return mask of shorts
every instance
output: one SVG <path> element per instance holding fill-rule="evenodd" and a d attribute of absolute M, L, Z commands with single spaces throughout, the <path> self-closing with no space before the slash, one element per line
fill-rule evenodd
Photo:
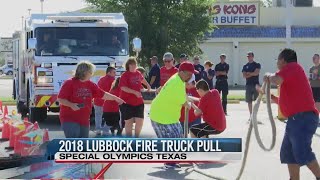
<path fill-rule="evenodd" d="M 144 118 L 144 104 L 139 105 L 135 106 L 130 105 L 126 104 L 124 104 L 120 106 L 121 116 L 122 119 L 124 120 L 128 120 L 132 118 Z"/>
<path fill-rule="evenodd" d="M 89 136 L 89 126 L 84 126 L 74 122 L 62 122 L 62 124 L 61 125 L 64 132 L 66 138 L 88 138 Z"/>
<path fill-rule="evenodd" d="M 280 157 L 281 163 L 286 164 L 298 164 L 302 166 L 308 164 L 316 159 L 315 155 L 312 151 L 311 145 L 313 136 L 318 126 L 319 118 L 317 114 L 313 112 L 302 112 L 288 118 L 285 133 L 282 144 L 280 152 Z"/>
<path fill-rule="evenodd" d="M 120 126 L 120 113 L 118 112 L 104 112 L 103 115 L 103 120 L 106 124 L 108 126 L 115 128 L 120 128 L 121 124 Z"/>
<path fill-rule="evenodd" d="M 207 136 L 213 134 L 220 134 L 221 132 L 215 129 L 208 124 L 206 123 L 200 123 L 202 124 L 194 125 L 190 128 L 190 130 L 196 137 L 200 138 L 204 136 Z"/>
<path fill-rule="evenodd" d="M 189 128 L 188 132 L 189 132 L 190 128 L 194 125 L 201 124 L 201 118 L 197 118 L 197 119 L 190 123 L 189 121 L 188 126 L 188 130 Z M 184 122 L 180 122 L 180 123 L 182 127 L 183 133 L 184 131 Z"/>
<path fill-rule="evenodd" d="M 312 91 L 314 100 L 316 102 L 320 102 L 320 87 L 312 87 Z"/>
<path fill-rule="evenodd" d="M 152 126 L 158 138 L 182 138 L 182 134 L 183 134 L 182 128 L 180 122 L 178 122 L 174 124 L 162 124 L 155 122 L 151 120 Z"/>
<path fill-rule="evenodd" d="M 256 100 L 259 94 L 257 90 L 256 89 L 256 85 L 246 85 L 246 91 L 245 98 L 247 103 L 250 103 Z"/>

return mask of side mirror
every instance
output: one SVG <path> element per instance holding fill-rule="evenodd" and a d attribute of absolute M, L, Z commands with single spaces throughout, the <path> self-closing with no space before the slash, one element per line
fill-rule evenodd
<path fill-rule="evenodd" d="M 36 50 L 36 46 L 37 42 L 36 38 L 31 38 L 29 39 L 28 40 L 28 49 L 34 50 L 35 48 Z"/>
<path fill-rule="evenodd" d="M 142 51 L 141 50 L 142 43 L 140 38 L 134 38 L 133 41 L 133 51 L 138 52 Z"/>

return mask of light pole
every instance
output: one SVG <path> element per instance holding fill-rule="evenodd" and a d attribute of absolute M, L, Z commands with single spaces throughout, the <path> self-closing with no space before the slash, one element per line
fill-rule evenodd
<path fill-rule="evenodd" d="M 291 46 L 291 34 L 292 18 L 292 14 L 293 0 L 286 0 L 286 44 L 287 48 L 290 48 Z"/>
<path fill-rule="evenodd" d="M 29 17 L 31 14 L 31 9 L 29 7 L 28 11 Z"/>
<path fill-rule="evenodd" d="M 43 6 L 44 0 L 40 0 L 41 4 L 41 14 L 43 14 Z"/>
<path fill-rule="evenodd" d="M 24 24 L 24 16 L 22 16 L 21 19 L 22 26 L 22 30 L 23 32 Z"/>

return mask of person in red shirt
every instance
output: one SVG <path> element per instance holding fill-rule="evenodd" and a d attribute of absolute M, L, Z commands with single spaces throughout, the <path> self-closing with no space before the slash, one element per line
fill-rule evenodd
<path fill-rule="evenodd" d="M 103 108 L 103 119 L 106 125 L 110 127 L 112 135 L 114 136 L 115 130 L 117 130 L 117 136 L 122 136 L 123 126 L 122 122 L 120 122 L 120 117 L 119 104 L 115 101 L 110 100 L 106 100 L 104 103 Z M 120 96 L 120 93 L 121 91 L 119 86 L 120 78 L 119 76 L 112 84 L 112 86 L 109 92 L 111 92 L 109 93 L 118 97 Z"/>
<path fill-rule="evenodd" d="M 196 110 L 194 112 L 196 116 L 202 115 L 202 117 L 205 123 L 202 123 L 197 125 L 193 125 L 190 129 L 192 138 L 199 137 L 197 138 L 207 137 L 211 134 L 219 134 L 223 132 L 225 130 L 226 126 L 226 120 L 224 111 L 222 105 L 219 93 L 216 89 L 210 90 L 208 84 L 205 80 L 201 80 L 197 82 L 196 87 L 197 91 L 199 94 L 201 98 L 200 97 L 199 107 L 192 103 L 192 107 Z"/>
<path fill-rule="evenodd" d="M 282 164 L 287 164 L 291 180 L 298 180 L 300 177 L 300 167 L 306 165 L 316 177 L 317 180 L 320 179 L 320 168 L 315 156 L 311 148 L 313 136 L 317 128 L 319 120 L 319 113 L 316 108 L 311 89 L 308 79 L 302 67 L 297 62 L 297 56 L 295 51 L 291 49 L 285 49 L 279 54 L 277 64 L 279 71 L 274 74 L 267 73 L 264 77 L 264 81 L 272 83 L 280 86 L 280 95 L 278 101 L 281 110 L 284 116 L 288 117 L 285 133 L 280 152 L 280 159 Z M 272 96 L 274 100 L 278 99 L 274 96 Z"/>
<path fill-rule="evenodd" d="M 97 135 L 102 135 L 100 134 L 107 135 L 109 134 L 109 127 L 104 125 L 102 125 L 103 108 L 104 100 L 100 98 L 96 98 L 94 99 L 95 117 L 95 128 Z M 106 75 L 100 78 L 98 82 L 98 87 L 102 90 L 106 92 L 109 92 L 112 84 L 115 79 L 116 73 L 116 69 L 113 67 L 109 66 L 106 71 Z"/>
<path fill-rule="evenodd" d="M 188 96 L 197 97 L 195 98 L 200 98 L 200 97 L 195 87 L 195 75 L 193 75 L 191 79 L 186 84 L 186 92 Z M 188 126 L 190 131 L 191 126 L 196 125 L 201 123 L 201 117 L 195 115 L 194 113 L 194 109 L 192 108 L 190 108 L 188 115 Z M 185 107 L 183 106 L 181 110 L 180 122 L 183 130 L 184 131 L 185 112 Z M 197 105 L 198 105 L 198 103 L 194 103 Z"/>
<path fill-rule="evenodd" d="M 176 67 L 175 68 L 173 63 L 174 59 L 173 54 L 169 52 L 168 52 L 163 55 L 164 66 L 160 68 L 160 89 L 170 78 L 171 77 L 178 72 L 178 69 Z"/>
<path fill-rule="evenodd" d="M 129 58 L 125 64 L 126 72 L 123 73 L 121 77 L 119 86 L 121 90 L 120 96 L 126 103 L 120 106 L 121 115 L 125 122 L 125 127 L 126 135 L 130 137 L 132 136 L 133 123 L 135 123 L 135 137 L 139 137 L 143 125 L 144 113 L 144 103 L 143 98 L 141 93 L 142 87 L 141 83 L 147 86 L 149 92 L 151 88 L 150 86 L 143 76 L 137 69 L 137 61 L 133 58 Z"/>
<path fill-rule="evenodd" d="M 102 91 L 97 85 L 90 80 L 94 72 L 95 66 L 89 62 L 83 61 L 78 64 L 76 70 L 74 77 L 65 81 L 62 86 L 58 95 L 58 100 L 60 104 L 60 121 L 66 138 L 88 138 L 89 134 L 90 118 L 92 107 L 92 102 L 93 98 L 101 98 L 107 100 L 113 100 L 120 104 L 124 102 L 123 100 L 107 92 Z"/>

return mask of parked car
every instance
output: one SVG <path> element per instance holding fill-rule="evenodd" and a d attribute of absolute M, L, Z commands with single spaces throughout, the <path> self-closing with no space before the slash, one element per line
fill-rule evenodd
<path fill-rule="evenodd" d="M 4 74 L 9 75 L 13 75 L 13 65 L 11 64 L 7 64 L 1 67 L 0 68 L 0 75 Z"/>

